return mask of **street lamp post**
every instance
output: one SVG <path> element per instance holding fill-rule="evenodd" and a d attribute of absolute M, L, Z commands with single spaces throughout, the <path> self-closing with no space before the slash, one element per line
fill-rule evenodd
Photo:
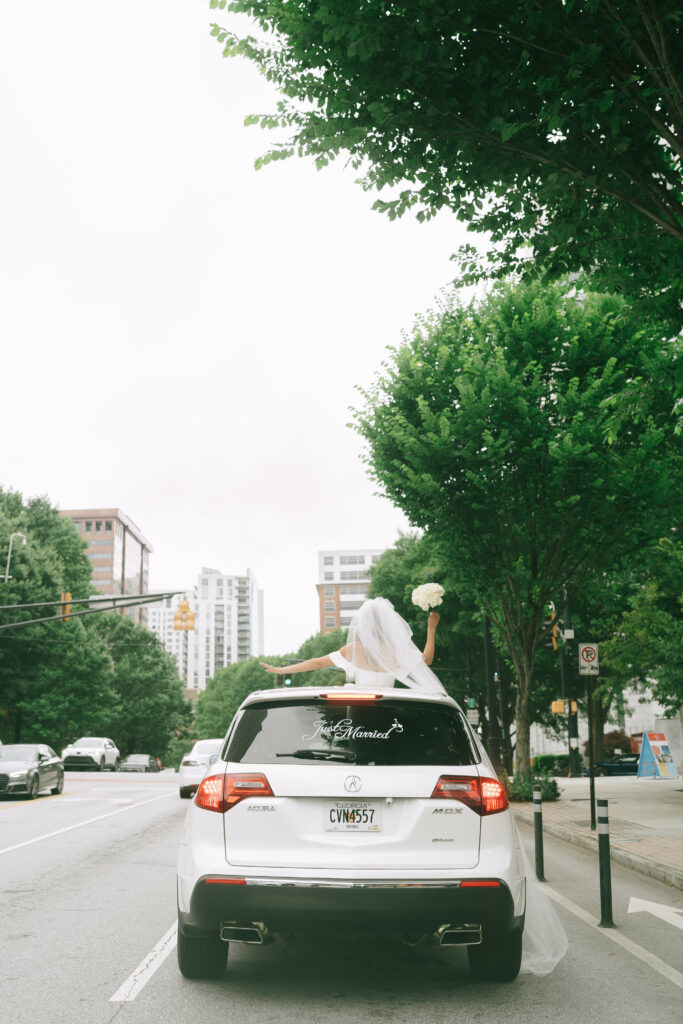
<path fill-rule="evenodd" d="M 10 563 L 14 538 L 21 538 L 22 546 L 25 546 L 27 542 L 27 538 L 23 533 L 15 532 L 10 535 L 9 543 L 9 547 L 4 578 L 4 582 L 7 583 L 10 578 L 9 573 Z"/>

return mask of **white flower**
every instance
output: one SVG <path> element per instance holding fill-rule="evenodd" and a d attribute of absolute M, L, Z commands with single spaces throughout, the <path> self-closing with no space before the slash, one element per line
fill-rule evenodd
<path fill-rule="evenodd" d="M 412 602 L 425 611 L 442 604 L 442 597 L 444 593 L 444 588 L 436 583 L 427 583 L 415 588 L 412 593 Z"/>

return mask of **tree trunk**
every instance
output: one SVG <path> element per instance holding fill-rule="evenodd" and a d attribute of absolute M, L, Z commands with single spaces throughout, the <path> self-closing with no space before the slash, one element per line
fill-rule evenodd
<path fill-rule="evenodd" d="M 529 709 L 529 691 L 526 681 L 520 680 L 517 694 L 516 709 L 516 736 L 515 759 L 515 775 L 530 775 L 530 732 Z"/>
<path fill-rule="evenodd" d="M 605 759 L 604 737 L 604 731 L 607 714 L 607 710 L 598 696 L 591 695 L 593 716 L 592 722 L 593 726 L 593 745 L 594 757 L 596 762 L 601 761 Z"/>

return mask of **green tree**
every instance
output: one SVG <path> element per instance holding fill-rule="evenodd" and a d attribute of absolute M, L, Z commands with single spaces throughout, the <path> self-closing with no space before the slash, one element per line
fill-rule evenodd
<path fill-rule="evenodd" d="M 469 307 L 457 305 L 419 324 L 412 336 L 396 351 L 375 384 L 364 395 L 366 408 L 356 413 L 356 428 L 367 443 L 369 471 L 388 497 L 443 550 L 445 559 L 457 551 L 459 584 L 491 618 L 517 673 L 517 770 L 528 770 L 530 713 L 536 654 L 547 602 L 560 606 L 563 584 L 570 580 L 576 589 L 587 576 L 608 570 L 615 560 L 665 529 L 680 508 L 680 452 L 672 430 L 672 380 L 677 344 L 665 341 L 661 324 L 636 322 L 621 299 L 588 293 L 579 302 L 565 284 L 543 290 L 537 285 L 499 286 L 485 301 Z M 648 416 L 628 410 L 629 387 L 638 377 L 654 381 Z"/>
<path fill-rule="evenodd" d="M 656 699 L 673 713 L 683 707 L 683 545 L 674 535 L 663 538 L 648 550 L 648 557 L 639 578 L 633 582 L 627 598 L 628 603 L 601 653 L 607 667 L 644 689 L 650 690 Z"/>
<path fill-rule="evenodd" d="M 163 757 L 173 738 L 187 723 L 191 715 L 191 706 L 185 698 L 175 659 L 167 652 L 156 636 L 124 615 L 108 612 L 91 617 L 88 629 L 105 645 L 113 664 L 112 688 L 115 695 L 115 703 L 107 715 L 105 732 L 114 738 L 123 755 L 135 752 Z"/>
<path fill-rule="evenodd" d="M 14 538 L 8 582 L 0 581 L 2 605 L 37 604 L 37 608 L 8 610 L 1 613 L 2 625 L 32 617 L 48 617 L 57 613 L 48 603 L 41 607 L 39 601 L 55 602 L 65 590 L 71 592 L 74 598 L 87 597 L 90 591 L 91 564 L 85 552 L 86 546 L 71 521 L 61 517 L 44 496 L 25 500 L 19 493 L 0 491 L 0 555 L 5 569 L 11 534 L 20 533 L 26 537 L 26 545 Z M 38 718 L 34 701 L 40 699 L 45 713 L 50 701 L 45 697 L 56 680 L 65 678 L 62 672 L 64 642 L 84 642 L 85 632 L 77 619 L 69 623 L 57 622 L 0 631 L 0 738 L 18 741 L 41 723 L 58 729 L 44 740 L 57 745 L 75 707 L 75 696 L 64 705 L 59 728 L 53 712 Z M 92 649 L 83 657 L 89 668 L 81 670 L 78 664 L 70 664 L 66 670 L 72 679 L 82 679 L 85 687 L 89 676 L 93 694 L 107 702 L 111 666 L 105 652 Z"/>
<path fill-rule="evenodd" d="M 365 190 L 388 189 L 392 194 L 374 205 L 394 218 L 413 206 L 421 220 L 447 206 L 474 231 L 488 234 L 488 254 L 481 262 L 470 245 L 459 253 L 464 281 L 541 269 L 551 276 L 591 267 L 599 285 L 659 298 L 673 316 L 680 317 L 680 297 L 675 285 L 683 275 L 683 15 L 678 0 L 646 4 L 636 0 L 573 0 L 543 4 L 526 0 L 420 0 L 211 0 L 210 6 L 251 15 L 264 34 L 240 38 L 216 24 L 211 28 L 227 56 L 241 55 L 252 61 L 283 95 L 276 112 L 248 118 L 246 122 L 287 129 L 288 139 L 275 145 L 261 163 L 297 154 L 312 156 L 320 168 L 342 153 L 348 154 Z"/>

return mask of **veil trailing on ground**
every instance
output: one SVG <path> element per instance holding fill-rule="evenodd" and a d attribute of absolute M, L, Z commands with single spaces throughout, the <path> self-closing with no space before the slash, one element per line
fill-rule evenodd
<path fill-rule="evenodd" d="M 350 625 L 345 656 L 359 674 L 367 671 L 388 675 L 412 688 L 434 693 L 446 694 L 445 690 L 441 683 L 425 662 L 421 653 L 412 640 L 412 631 L 406 621 L 397 613 L 389 600 L 380 597 L 366 601 L 355 614 Z"/>
<path fill-rule="evenodd" d="M 525 869 L 526 879 L 526 912 L 523 936 L 521 973 L 529 973 L 542 976 L 551 973 L 568 950 L 568 940 L 561 922 L 542 886 L 537 880 L 535 872 L 523 847 L 517 829 L 517 837 Z"/>

